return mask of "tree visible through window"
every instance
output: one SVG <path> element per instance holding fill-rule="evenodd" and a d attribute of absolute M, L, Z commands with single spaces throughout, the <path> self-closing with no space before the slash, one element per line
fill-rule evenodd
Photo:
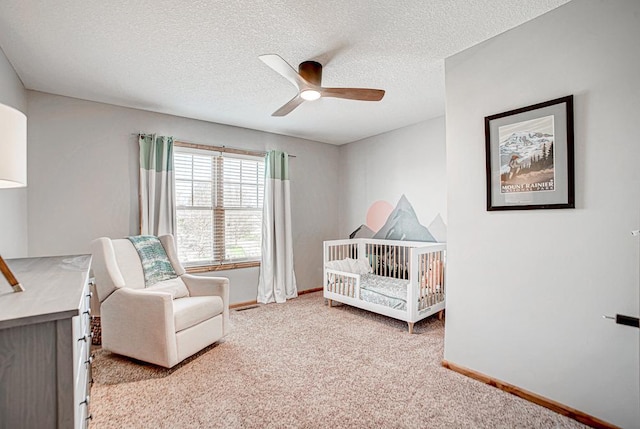
<path fill-rule="evenodd" d="M 177 227 L 176 237 L 179 259 L 187 266 L 230 263 L 260 260 L 261 250 L 262 206 L 264 194 L 264 160 L 260 158 L 228 154 L 224 153 L 189 150 L 176 147 L 174 154 Z"/>

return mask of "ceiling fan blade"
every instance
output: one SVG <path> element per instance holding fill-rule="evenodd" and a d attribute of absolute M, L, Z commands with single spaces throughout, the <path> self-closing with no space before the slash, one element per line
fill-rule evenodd
<path fill-rule="evenodd" d="M 271 116 L 277 117 L 281 117 L 286 115 L 292 111 L 302 103 L 305 100 L 298 94 L 288 102 L 274 112 Z"/>
<path fill-rule="evenodd" d="M 259 59 L 278 73 L 284 77 L 300 89 L 310 85 L 310 83 L 300 76 L 297 71 L 290 66 L 283 58 L 276 54 L 259 55 Z"/>
<path fill-rule="evenodd" d="M 385 90 L 362 88 L 321 88 L 321 97 L 330 97 L 346 99 L 369 101 L 378 101 L 382 99 L 385 93 Z"/>

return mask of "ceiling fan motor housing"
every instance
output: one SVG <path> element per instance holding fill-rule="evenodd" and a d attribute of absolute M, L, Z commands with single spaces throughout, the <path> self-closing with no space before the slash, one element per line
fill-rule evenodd
<path fill-rule="evenodd" d="M 321 86 L 322 70 L 322 65 L 315 61 L 305 61 L 299 64 L 299 75 L 309 82 L 317 86 Z"/>

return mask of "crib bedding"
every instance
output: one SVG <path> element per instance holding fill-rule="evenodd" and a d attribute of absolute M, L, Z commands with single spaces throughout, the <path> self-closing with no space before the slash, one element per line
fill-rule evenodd
<path fill-rule="evenodd" d="M 371 274 L 362 274 L 360 280 L 360 299 L 367 302 L 384 306 L 402 311 L 406 311 L 406 300 L 409 281 L 402 279 L 397 279 Z M 418 306 L 420 310 L 428 305 L 432 305 L 444 299 L 444 294 L 440 292 L 440 287 L 438 284 L 435 293 L 430 294 L 424 289 L 422 289 L 422 294 L 425 298 Z M 343 283 L 339 277 L 332 273 L 328 279 L 333 289 L 347 288 L 350 287 L 347 283 Z"/>
<path fill-rule="evenodd" d="M 360 285 L 360 299 L 372 303 L 381 305 L 400 310 L 406 310 L 406 304 L 407 290 L 409 282 L 408 280 L 390 278 L 372 274 L 365 274 L 361 276 Z"/>

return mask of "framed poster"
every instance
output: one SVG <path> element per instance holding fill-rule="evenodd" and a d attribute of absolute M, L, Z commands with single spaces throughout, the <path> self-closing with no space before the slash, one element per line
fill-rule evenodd
<path fill-rule="evenodd" d="M 518 210 L 575 208 L 574 177 L 573 95 L 485 117 L 487 210 Z"/>

